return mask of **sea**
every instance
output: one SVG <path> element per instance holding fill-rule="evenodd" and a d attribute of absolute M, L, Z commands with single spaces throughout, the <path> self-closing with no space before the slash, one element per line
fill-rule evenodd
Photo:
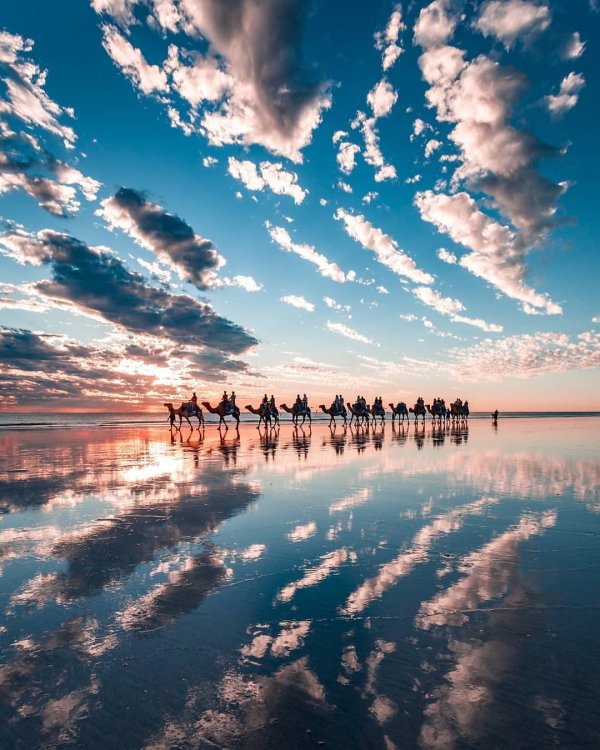
<path fill-rule="evenodd" d="M 599 414 L 502 414 L 495 424 L 488 414 L 473 415 L 467 423 L 439 426 L 431 422 L 344 427 L 321 420 L 297 429 L 287 421 L 272 430 L 244 420 L 239 429 L 170 430 L 163 414 L 3 414 L 0 429 L 0 750 L 64 749 L 114 750 L 287 750 L 325 748 L 345 750 L 487 750 L 600 747 L 600 418 Z"/>

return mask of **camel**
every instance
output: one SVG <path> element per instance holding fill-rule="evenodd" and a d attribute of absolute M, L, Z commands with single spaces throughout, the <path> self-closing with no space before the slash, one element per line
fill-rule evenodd
<path fill-rule="evenodd" d="M 176 410 L 171 402 L 168 402 L 163 405 L 168 408 L 170 425 L 172 427 L 174 426 L 175 418 L 179 416 L 179 428 L 175 429 L 181 429 L 182 420 L 184 417 L 193 430 L 189 417 L 194 416 L 197 418 L 199 423 L 198 430 L 204 425 L 204 420 L 202 411 L 198 406 L 194 409 L 187 403 L 183 403 Z"/>
<path fill-rule="evenodd" d="M 345 426 L 347 423 L 347 413 L 346 408 L 342 406 L 340 410 L 337 410 L 333 407 L 326 408 L 322 403 L 319 407 L 322 411 L 330 416 L 330 421 L 329 425 L 336 424 L 335 419 L 338 417 L 344 418 L 342 419 Z"/>
<path fill-rule="evenodd" d="M 202 405 L 211 413 L 218 414 L 220 419 L 219 424 L 219 430 L 222 424 L 228 429 L 228 426 L 225 420 L 225 416 L 231 416 L 236 422 L 236 429 L 239 429 L 240 415 L 240 411 L 238 407 L 236 407 L 230 412 L 226 411 L 222 403 L 219 403 L 217 407 L 212 407 L 209 402 L 202 402 Z"/>
<path fill-rule="evenodd" d="M 392 422 L 394 423 L 395 418 L 397 415 L 399 419 L 399 423 L 403 423 L 405 418 L 409 421 L 409 415 L 407 407 L 405 402 L 399 402 L 395 407 L 391 402 L 389 405 L 392 411 Z"/>
<path fill-rule="evenodd" d="M 279 424 L 279 417 L 277 409 L 274 409 L 270 406 L 265 415 L 265 409 L 263 404 L 257 409 L 251 405 L 247 405 L 245 408 L 252 413 L 260 417 L 257 427 L 258 429 L 263 420 L 267 427 L 267 421 L 270 426 L 273 419 L 274 426 L 275 425 Z"/>
<path fill-rule="evenodd" d="M 432 417 L 432 421 L 438 420 L 441 426 L 442 421 L 445 420 L 447 410 L 446 407 L 439 403 L 437 403 L 432 408 L 430 404 L 426 404 L 426 410 L 430 413 Z"/>
<path fill-rule="evenodd" d="M 462 404 L 452 403 L 450 410 L 452 421 L 468 421 L 469 414 L 469 410 L 468 401 L 465 401 L 464 405 Z"/>
<path fill-rule="evenodd" d="M 365 419 L 368 425 L 369 423 L 369 415 L 370 413 L 368 407 L 358 409 L 347 401 L 347 407 L 351 414 L 350 423 L 351 424 L 353 419 L 356 419 L 357 424 L 360 417 L 364 423 Z"/>
<path fill-rule="evenodd" d="M 424 405 L 417 403 L 415 403 L 414 407 L 409 407 L 409 412 L 413 413 L 415 418 L 415 423 L 419 422 L 417 417 L 422 416 L 424 424 L 425 420 L 426 410 Z"/>
<path fill-rule="evenodd" d="M 381 406 L 375 404 L 370 407 L 369 411 L 372 416 L 372 422 L 374 425 L 378 416 L 381 420 L 381 424 L 383 424 L 385 420 L 385 409 Z"/>
<path fill-rule="evenodd" d="M 302 426 L 308 416 L 309 423 L 312 424 L 311 410 L 310 407 L 297 409 L 295 404 L 291 409 L 285 403 L 280 405 L 281 409 L 292 415 L 292 421 L 297 427 L 298 423 L 298 419 L 301 415 L 303 418 L 301 425 Z"/>

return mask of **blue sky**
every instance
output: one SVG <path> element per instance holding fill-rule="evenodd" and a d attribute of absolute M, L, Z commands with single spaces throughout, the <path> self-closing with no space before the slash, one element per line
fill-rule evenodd
<path fill-rule="evenodd" d="M 225 386 L 252 400 L 266 390 L 286 401 L 305 390 L 316 404 L 341 391 L 410 402 L 419 394 L 469 398 L 473 408 L 598 408 L 597 189 L 596 109 L 598 12 L 595 3 L 492 0 L 485 2 L 349 3 L 278 0 L 99 0 L 66 4 L 25 1 L 2 9 L 0 28 L 0 362 L 0 409 L 60 409 L 149 407 L 186 396 L 192 388 L 213 399 Z"/>

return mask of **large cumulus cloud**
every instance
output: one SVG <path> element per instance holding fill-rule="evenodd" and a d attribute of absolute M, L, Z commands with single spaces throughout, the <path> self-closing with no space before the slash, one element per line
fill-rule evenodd
<path fill-rule="evenodd" d="M 239 354 L 257 343 L 256 339 L 243 328 L 217 314 L 210 305 L 182 294 L 178 295 L 148 285 L 143 277 L 130 271 L 121 261 L 105 248 L 94 248 L 69 235 L 46 229 L 34 235 L 18 232 L 6 233 L 0 240 L 6 252 L 19 262 L 50 266 L 53 279 L 36 282 L 35 289 L 44 296 L 69 303 L 78 309 L 92 313 L 128 331 L 140 334 L 149 334 L 170 340 L 183 346 L 198 346 Z"/>

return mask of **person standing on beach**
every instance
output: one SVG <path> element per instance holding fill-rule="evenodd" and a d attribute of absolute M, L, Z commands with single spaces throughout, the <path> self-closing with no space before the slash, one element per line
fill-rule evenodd
<path fill-rule="evenodd" d="M 497 422 L 498 417 L 499 413 L 497 409 L 492 413 L 493 422 Z"/>

